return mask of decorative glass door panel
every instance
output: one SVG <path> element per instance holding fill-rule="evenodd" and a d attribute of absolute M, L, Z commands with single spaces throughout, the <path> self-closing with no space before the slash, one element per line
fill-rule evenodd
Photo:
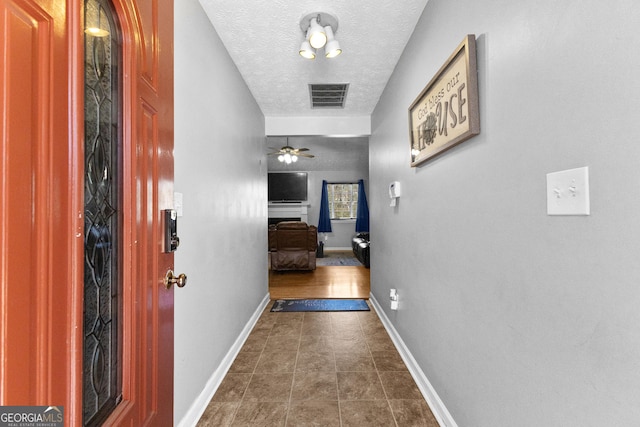
<path fill-rule="evenodd" d="M 122 276 L 119 270 L 121 256 L 119 235 L 122 223 L 120 190 L 122 186 L 121 171 L 122 157 L 120 115 L 121 106 L 119 65 L 121 52 L 117 22 L 111 3 L 106 0 L 85 0 L 85 169 L 84 198 L 85 208 L 84 318 L 83 393 L 83 425 L 99 425 L 109 416 L 121 398 L 121 350 L 119 331 L 121 287 Z"/>

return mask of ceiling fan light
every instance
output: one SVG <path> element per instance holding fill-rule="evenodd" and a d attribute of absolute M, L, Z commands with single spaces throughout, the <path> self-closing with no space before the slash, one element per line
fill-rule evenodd
<path fill-rule="evenodd" d="M 277 157 L 277 158 L 280 162 L 284 162 L 285 158 L 284 159 L 284 154 L 283 156 L 282 154 Z"/>
<path fill-rule="evenodd" d="M 317 22 L 317 18 L 310 19 L 310 24 L 308 32 L 308 39 L 311 46 L 316 49 L 321 48 L 326 44 L 327 40 L 327 36 L 323 27 Z"/>
<path fill-rule="evenodd" d="M 292 162 L 297 162 L 298 158 L 298 156 L 294 155 L 292 155 L 291 158 Z"/>

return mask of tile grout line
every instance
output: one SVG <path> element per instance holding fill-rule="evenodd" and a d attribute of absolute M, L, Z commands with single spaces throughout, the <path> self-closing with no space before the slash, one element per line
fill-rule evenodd
<path fill-rule="evenodd" d="M 237 407 L 235 411 L 230 425 L 233 425 L 238 412 L 240 408 L 244 402 L 244 399 L 258 367 L 260 361 L 266 349 L 267 342 L 273 330 L 275 323 L 272 323 L 266 338 L 254 367 L 249 378 L 249 380 L 242 394 L 241 398 Z M 263 312 L 258 320 L 265 314 Z M 251 332 L 255 331 L 253 328 Z"/>
<path fill-rule="evenodd" d="M 259 362 L 265 350 L 268 339 L 273 329 L 273 324 L 272 324 L 266 339 L 259 356 L 249 378 L 249 380 L 243 392 L 239 403 L 237 407 L 231 422 L 231 426 L 235 421 L 235 419 L 240 408 L 244 402 L 244 399 L 247 392 L 256 372 Z M 265 314 L 263 312 L 258 320 Z M 255 331 L 253 328 L 251 332 Z M 255 324 L 254 327 L 255 329 Z"/>
<path fill-rule="evenodd" d="M 290 412 L 292 405 L 292 398 L 295 381 L 297 367 L 298 361 L 300 354 L 300 348 L 302 336 L 302 329 L 303 329 L 305 313 L 303 313 L 301 322 L 300 327 L 300 331 L 298 335 L 298 342 L 296 350 L 296 360 L 294 364 L 292 376 L 290 392 L 289 397 L 287 404 L 286 412 L 284 422 L 285 427 L 287 425 Z"/>
<path fill-rule="evenodd" d="M 342 414 L 342 408 L 340 396 L 339 380 L 338 375 L 338 370 L 336 352 L 335 346 L 333 344 L 333 338 L 335 337 L 333 325 L 333 320 L 331 316 L 329 316 L 330 335 L 332 342 L 331 346 L 334 359 L 334 364 L 336 384 L 336 396 L 338 407 L 338 414 L 340 427 L 344 426 L 343 425 Z"/>

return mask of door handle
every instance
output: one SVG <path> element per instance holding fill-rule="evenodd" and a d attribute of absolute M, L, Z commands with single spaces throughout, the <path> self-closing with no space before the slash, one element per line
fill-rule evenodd
<path fill-rule="evenodd" d="M 167 289 L 170 289 L 172 285 L 176 284 L 180 288 L 184 287 L 187 283 L 187 278 L 186 274 L 182 273 L 176 277 L 172 270 L 168 270 L 164 278 L 164 284 Z"/>

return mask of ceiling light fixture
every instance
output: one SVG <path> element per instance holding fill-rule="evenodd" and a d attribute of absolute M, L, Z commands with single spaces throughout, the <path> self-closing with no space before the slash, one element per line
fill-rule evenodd
<path fill-rule="evenodd" d="M 309 149 L 307 148 L 295 148 L 288 145 L 288 137 L 287 140 L 287 144 L 280 149 L 270 148 L 275 151 L 266 154 L 271 155 L 277 155 L 278 161 L 289 165 L 289 164 L 297 162 L 300 157 L 310 158 L 314 158 L 315 156 L 308 153 Z"/>
<path fill-rule="evenodd" d="M 332 15 L 322 12 L 316 12 L 304 16 L 300 22 L 300 27 L 305 35 L 305 39 L 302 43 L 299 52 L 300 55 L 307 59 L 314 59 L 316 55 L 316 49 L 325 48 L 325 55 L 328 59 L 339 55 L 342 51 L 338 41 L 334 38 L 334 34 L 337 30 L 338 26 L 338 20 Z"/>
<path fill-rule="evenodd" d="M 334 37 L 332 28 L 328 25 L 325 29 L 327 37 L 327 42 L 325 46 L 325 56 L 328 58 L 333 58 L 337 56 L 342 53 L 342 49 L 341 49 L 338 41 Z"/>
<path fill-rule="evenodd" d="M 308 37 L 309 31 L 308 29 L 307 33 L 307 37 L 302 43 L 299 53 L 301 56 L 307 59 L 315 59 L 316 55 L 316 50 L 311 46 L 309 40 L 308 42 L 309 35 Z"/>
<path fill-rule="evenodd" d="M 297 162 L 298 158 L 298 157 L 294 152 L 293 150 L 290 151 L 285 153 L 278 156 L 278 160 L 287 164 L 291 164 L 293 162 Z"/>
<path fill-rule="evenodd" d="M 323 27 L 320 26 L 320 15 L 317 16 L 319 17 L 310 19 L 309 24 L 308 39 L 311 46 L 316 49 L 324 47 L 327 41 L 327 36 Z"/>

